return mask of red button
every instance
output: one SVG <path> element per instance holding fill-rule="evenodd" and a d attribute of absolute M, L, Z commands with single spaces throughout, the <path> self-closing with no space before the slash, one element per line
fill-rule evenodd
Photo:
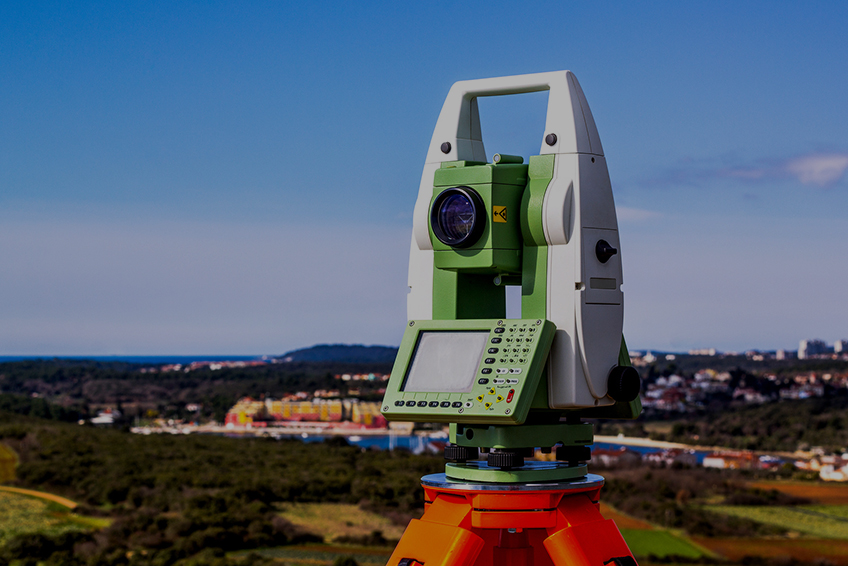
<path fill-rule="evenodd" d="M 515 391 L 514 389 L 510 389 L 506 399 L 506 402 L 509 403 L 512 401 Z"/>

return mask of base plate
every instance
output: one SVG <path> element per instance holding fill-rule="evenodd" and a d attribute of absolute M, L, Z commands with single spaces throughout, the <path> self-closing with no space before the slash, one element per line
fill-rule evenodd
<path fill-rule="evenodd" d="M 486 461 L 470 461 L 463 463 L 448 463 L 445 467 L 445 475 L 450 479 L 476 482 L 501 483 L 552 482 L 575 480 L 587 476 L 587 465 L 570 466 L 564 462 L 527 462 L 522 466 L 506 470 L 488 466 Z"/>
<path fill-rule="evenodd" d="M 570 481 L 565 481 L 522 483 L 499 483 L 464 481 L 451 479 L 443 473 L 427 475 L 421 478 L 421 483 L 425 487 L 466 491 L 583 491 L 590 489 L 602 487 L 605 479 L 600 475 L 590 474 L 578 479 Z"/>

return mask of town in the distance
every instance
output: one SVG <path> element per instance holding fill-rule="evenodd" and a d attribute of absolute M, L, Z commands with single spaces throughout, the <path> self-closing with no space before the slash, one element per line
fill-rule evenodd
<path fill-rule="evenodd" d="M 831 346 L 821 340 L 801 340 L 797 351 L 773 351 L 719 352 L 712 348 L 691 350 L 687 353 L 629 352 L 633 365 L 639 369 L 643 382 L 641 398 L 645 425 L 632 426 L 611 436 L 609 427 L 601 422 L 593 451 L 593 463 L 614 466 L 629 462 L 696 465 L 719 468 L 768 469 L 791 466 L 831 481 L 848 481 L 848 446 L 841 450 L 800 443 L 792 449 L 764 450 L 697 445 L 698 434 L 690 434 L 690 442 L 681 442 L 680 421 L 709 411 L 715 413 L 788 400 L 812 399 L 848 393 L 848 371 L 841 362 L 848 362 L 848 340 L 838 340 Z M 299 437 L 309 441 L 336 435 L 365 447 L 402 448 L 440 453 L 448 437 L 443 427 L 387 422 L 380 413 L 380 401 L 389 377 L 388 372 L 370 371 L 357 373 L 334 373 L 330 385 L 314 389 L 286 389 L 239 397 L 219 421 L 202 417 L 202 404 L 196 401 L 184 403 L 183 418 L 154 414 L 136 415 L 130 431 L 140 434 L 167 433 L 177 434 L 208 433 L 241 436 Z M 275 358 L 171 364 L 141 368 L 142 373 L 171 375 L 296 363 L 300 352 L 310 352 L 310 348 Z M 109 426 L 122 416 L 118 407 L 104 407 L 89 421 L 100 426 Z M 384 348 L 382 364 L 388 363 L 394 349 Z M 668 422 L 675 422 L 673 434 L 662 434 Z"/>

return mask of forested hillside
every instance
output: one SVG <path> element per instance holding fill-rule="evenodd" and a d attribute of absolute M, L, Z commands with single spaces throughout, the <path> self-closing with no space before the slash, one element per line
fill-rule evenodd
<path fill-rule="evenodd" d="M 424 506 L 418 478 L 441 468 L 442 458 L 413 455 L 404 451 L 364 451 L 339 439 L 316 445 L 302 442 L 208 436 L 137 435 L 0 413 L 0 441 L 18 453 L 20 463 L 16 471 L 18 485 L 61 495 L 83 504 L 78 513 L 111 516 L 114 522 L 100 534 L 79 533 L 50 538 L 43 535 L 19 536 L 1 547 L 0 558 L 49 558 L 48 564 L 170 564 L 207 550 L 225 551 L 280 545 L 316 538 L 296 528 L 278 516 L 275 505 L 284 502 L 339 502 L 356 503 L 405 521 Z"/>

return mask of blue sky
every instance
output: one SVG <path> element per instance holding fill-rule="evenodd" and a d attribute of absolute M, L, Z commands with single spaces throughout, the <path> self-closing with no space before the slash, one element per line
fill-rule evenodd
<path fill-rule="evenodd" d="M 398 344 L 405 320 L 406 268 L 412 209 L 429 140 L 448 87 L 457 80 L 565 69 L 575 72 L 589 101 L 604 145 L 619 211 L 626 303 L 625 333 L 632 348 L 675 350 L 712 346 L 724 350 L 795 348 L 801 338 L 848 339 L 848 264 L 844 250 L 848 235 L 848 3 L 713 2 L 599 3 L 287 3 L 6 3 L 0 13 L 0 355 L 272 354 L 324 342 Z M 481 100 L 482 127 L 488 153 L 538 153 L 544 121 L 545 94 Z"/>

